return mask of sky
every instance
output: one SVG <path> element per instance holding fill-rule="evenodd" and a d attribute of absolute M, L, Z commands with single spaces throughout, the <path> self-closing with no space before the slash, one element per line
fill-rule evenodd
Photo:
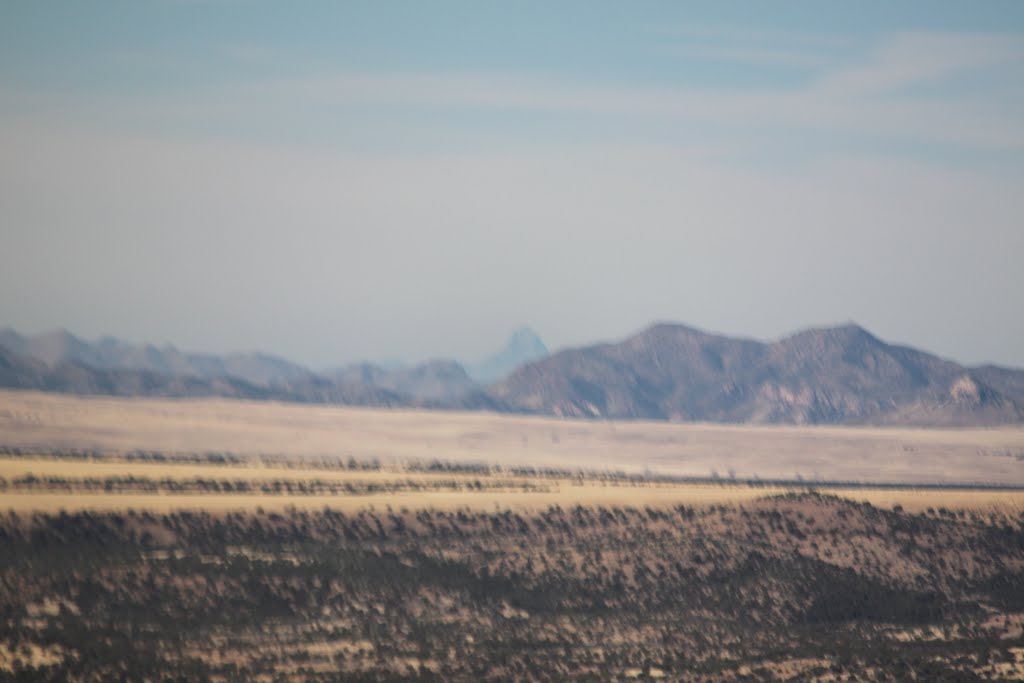
<path fill-rule="evenodd" d="M 62 326 L 87 339 L 107 334 L 199 351 L 263 350 L 318 368 L 363 359 L 453 357 L 469 361 L 488 355 L 520 324 L 532 325 L 552 349 L 624 337 L 656 321 L 678 321 L 715 332 L 771 340 L 808 327 L 855 321 L 887 340 L 910 344 L 962 362 L 1024 366 L 1024 7 L 1021 2 L 488 2 L 266 2 L 242 0 L 6 1 L 0 4 L 0 323 L 30 334 Z"/>

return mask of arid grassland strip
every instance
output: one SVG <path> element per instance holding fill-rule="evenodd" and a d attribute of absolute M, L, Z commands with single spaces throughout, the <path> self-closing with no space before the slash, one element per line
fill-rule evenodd
<path fill-rule="evenodd" d="M 855 489 L 949 491 L 1024 491 L 1024 485 L 995 482 L 925 482 L 869 481 L 795 477 L 791 478 L 774 478 L 723 476 L 687 476 L 649 471 L 638 473 L 621 470 L 588 468 L 567 468 L 521 465 L 503 465 L 441 460 L 409 460 L 383 465 L 378 458 L 359 459 L 355 457 L 264 455 L 251 456 L 229 453 L 165 453 L 157 451 L 104 452 L 96 451 L 26 449 L 0 445 L 0 465 L 5 461 L 28 463 L 34 460 L 48 460 L 90 463 L 156 463 L 201 465 L 227 468 L 259 466 L 270 469 L 293 470 L 317 470 L 359 472 L 389 472 L 399 479 L 403 473 L 445 473 L 455 475 L 486 477 L 528 477 L 532 479 L 549 479 L 649 484 L 712 485 L 744 486 L 804 490 Z"/>

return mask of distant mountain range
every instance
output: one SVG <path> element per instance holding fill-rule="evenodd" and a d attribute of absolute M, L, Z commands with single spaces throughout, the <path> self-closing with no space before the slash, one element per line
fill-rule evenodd
<path fill-rule="evenodd" d="M 212 354 L 186 353 L 168 345 L 160 347 L 149 344 L 131 344 L 112 337 L 105 337 L 95 342 L 84 341 L 65 330 L 58 330 L 34 336 L 24 336 L 9 328 L 0 329 L 0 346 L 15 354 L 32 358 L 52 367 L 64 363 L 77 363 L 99 370 L 138 370 L 167 375 L 184 375 L 206 379 L 233 377 L 255 384 L 263 385 L 281 381 L 301 380 L 314 373 L 282 358 L 260 353 L 233 353 L 221 356 Z"/>
<path fill-rule="evenodd" d="M 412 406 L 445 409 L 479 409 L 576 417 L 753 423 L 977 426 L 1024 423 L 1024 370 L 993 366 L 967 367 L 909 347 L 886 343 L 857 325 L 806 330 L 774 342 L 724 337 L 677 324 L 657 324 L 623 341 L 568 349 L 549 355 L 542 341 L 527 327 L 516 331 L 501 351 L 468 369 L 453 360 L 432 360 L 413 367 L 386 368 L 366 363 L 317 373 L 278 357 L 256 353 L 217 355 L 184 353 L 172 347 L 130 344 L 109 337 L 90 344 L 63 330 L 27 338 L 9 329 L 0 330 L 0 387 L 88 394 L 183 397 L 210 396 L 391 407 Z"/>
<path fill-rule="evenodd" d="M 500 409 L 483 391 L 483 383 L 499 379 L 522 363 L 546 355 L 546 347 L 534 331 L 522 326 L 511 335 L 503 348 L 478 364 L 469 366 L 474 376 L 455 360 L 438 359 L 411 366 L 360 363 L 318 373 L 280 357 L 262 353 L 234 353 L 223 355 L 183 352 L 170 345 L 132 344 L 110 336 L 91 343 L 61 329 L 29 337 L 9 328 L 0 329 L 0 386 L 84 394 L 141 395 L 174 397 L 207 396 L 378 406 L 404 406 Z"/>
<path fill-rule="evenodd" d="M 749 423 L 970 425 L 1017 423 L 1024 421 L 1024 371 L 988 366 L 972 369 L 909 347 L 887 344 L 857 325 L 806 330 L 772 343 L 726 337 L 675 324 L 657 324 L 622 342 L 566 350 L 521 368 L 490 389 L 491 395 L 512 409 L 556 415 Z"/>

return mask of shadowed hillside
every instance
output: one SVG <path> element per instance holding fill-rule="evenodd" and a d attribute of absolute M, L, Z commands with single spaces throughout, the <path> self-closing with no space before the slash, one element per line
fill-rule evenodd
<path fill-rule="evenodd" d="M 1024 671 L 1024 519 L 1015 513 L 935 510 L 917 515 L 811 494 L 763 499 L 729 507 L 554 507 L 533 513 L 408 510 L 229 513 L 7 515 L 0 517 L 0 679 L 100 681 L 118 678 L 244 681 L 423 680 L 492 681 L 650 680 L 771 681 L 1019 680 Z"/>

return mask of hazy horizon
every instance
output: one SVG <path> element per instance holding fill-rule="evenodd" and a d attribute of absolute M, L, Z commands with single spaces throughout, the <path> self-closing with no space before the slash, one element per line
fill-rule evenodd
<path fill-rule="evenodd" d="M 926 347 L 913 345 L 898 339 L 887 339 L 853 320 L 802 326 L 775 337 L 759 337 L 748 334 L 729 334 L 680 321 L 662 319 L 651 321 L 642 327 L 613 336 L 588 340 L 575 344 L 553 345 L 528 323 L 513 328 L 492 347 L 484 350 L 476 356 L 466 357 L 442 353 L 423 357 L 371 356 L 347 358 L 321 365 L 306 363 L 300 359 L 259 347 L 229 348 L 198 348 L 184 347 L 171 341 L 157 341 L 146 339 L 130 339 L 114 334 L 103 334 L 92 337 L 79 334 L 62 326 L 36 331 L 19 330 L 10 325 L 0 325 L 0 330 L 11 329 L 25 337 L 41 336 L 51 333 L 65 332 L 88 343 L 96 343 L 105 338 L 112 338 L 124 343 L 136 345 L 151 345 L 158 348 L 171 347 L 180 352 L 219 355 L 258 353 L 276 356 L 316 372 L 328 371 L 365 363 L 387 368 L 412 367 L 425 362 L 454 360 L 468 369 L 485 361 L 502 350 L 512 336 L 525 327 L 538 336 L 552 354 L 565 350 L 607 343 L 618 343 L 655 325 L 666 324 L 687 326 L 710 334 L 768 343 L 776 342 L 804 331 L 853 325 L 863 328 L 886 343 L 897 346 L 905 346 L 968 366 L 994 365 L 1024 370 L 1024 366 L 989 361 L 971 362 L 944 355 Z"/>
<path fill-rule="evenodd" d="M 60 327 L 90 341 L 106 335 L 198 352 L 264 351 L 316 369 L 364 359 L 483 358 L 521 324 L 530 325 L 552 349 L 622 338 L 658 320 L 676 321 L 713 332 L 772 341 L 801 329 L 855 321 L 888 342 L 906 344 L 964 363 L 1024 367 L 1024 268 L 1024 80 L 1024 5 L 1014 2 L 870 2 L 838 7 L 809 2 L 763 4 L 470 4 L 154 2 L 6 3 L 0 9 L 0 321 L 27 335 Z"/>

